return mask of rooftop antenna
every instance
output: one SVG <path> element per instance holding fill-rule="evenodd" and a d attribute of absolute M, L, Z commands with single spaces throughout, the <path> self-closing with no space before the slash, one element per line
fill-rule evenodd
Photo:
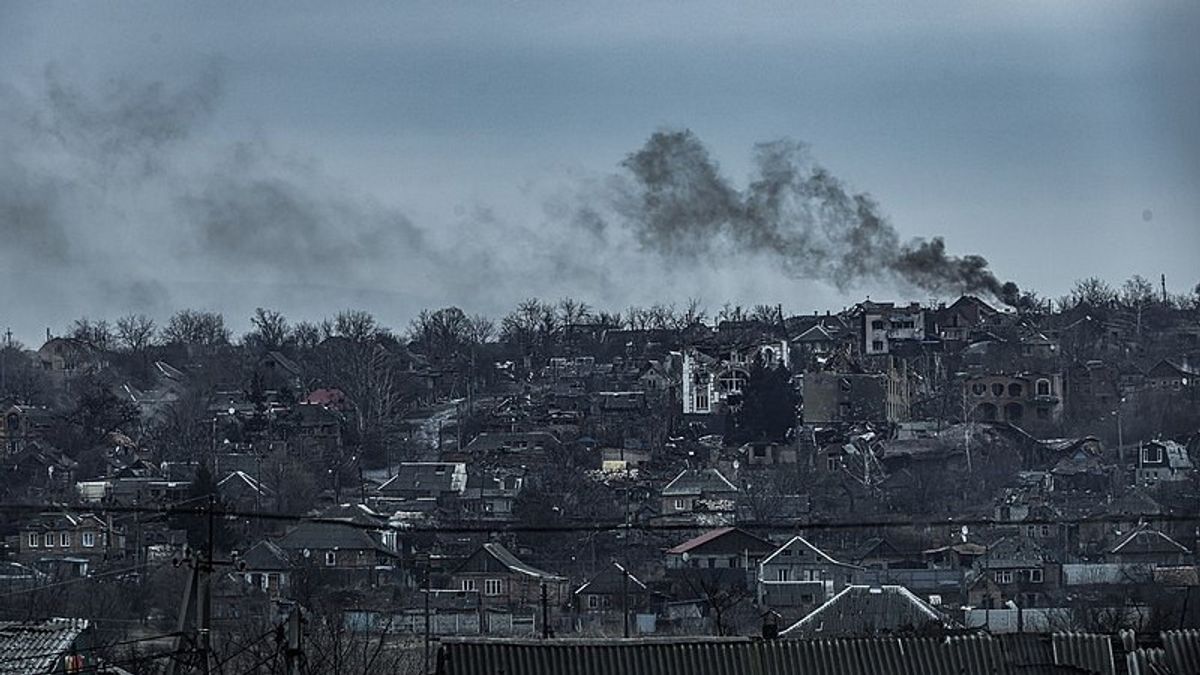
<path fill-rule="evenodd" d="M 1162 301 L 1164 305 L 1167 303 L 1168 298 L 1167 294 L 1167 290 L 1165 280 L 1165 272 L 1160 275 L 1161 288 L 1162 292 Z"/>

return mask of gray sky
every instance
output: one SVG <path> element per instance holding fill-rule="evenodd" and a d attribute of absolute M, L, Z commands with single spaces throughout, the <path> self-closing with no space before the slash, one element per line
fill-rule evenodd
<path fill-rule="evenodd" d="M 256 305 L 278 307 L 294 318 L 317 318 L 342 307 L 363 307 L 399 327 L 419 308 L 456 304 L 468 310 L 499 314 L 523 297 L 576 295 L 601 308 L 701 296 L 714 309 L 724 301 L 783 303 L 790 312 L 840 307 L 860 299 L 927 299 L 927 292 L 867 280 L 842 290 L 818 279 L 789 277 L 764 255 L 733 253 L 693 262 L 661 259 L 615 222 L 599 234 L 579 224 L 578 213 L 604 201 L 622 161 L 659 129 L 690 129 L 706 144 L 726 179 L 745 185 L 755 143 L 785 138 L 806 142 L 813 157 L 857 191 L 870 192 L 902 238 L 943 236 L 951 253 L 984 255 L 998 276 L 1052 297 L 1064 293 L 1074 279 L 1096 274 L 1116 283 L 1138 272 L 1182 292 L 1200 281 L 1195 262 L 1200 246 L 1200 4 L 1193 2 L 1023 2 L 735 3 L 700 0 L 686 3 L 414 2 L 341 7 L 338 3 L 0 3 L 0 286 L 0 325 L 33 342 L 46 325 L 60 331 L 76 316 L 146 311 L 161 317 L 183 305 L 223 310 L 239 328 Z"/>

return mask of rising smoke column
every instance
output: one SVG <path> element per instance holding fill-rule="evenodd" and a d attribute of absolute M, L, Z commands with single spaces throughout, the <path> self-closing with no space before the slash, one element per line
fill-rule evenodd
<path fill-rule="evenodd" d="M 987 260 L 979 255 L 955 256 L 947 254 L 943 239 L 903 241 L 868 194 L 849 192 L 843 182 L 811 159 L 805 145 L 788 140 L 757 144 L 754 151 L 754 172 L 746 189 L 739 189 L 725 179 L 704 145 L 691 131 L 656 131 L 640 150 L 629 155 L 621 165 L 629 172 L 617 194 L 616 209 L 643 246 L 671 258 L 693 258 L 716 255 L 725 250 L 773 256 L 789 276 L 830 282 L 843 290 L 865 281 L 894 279 L 931 292 L 987 293 L 1009 303 L 1018 295 L 1016 284 L 1001 282 L 988 268 Z"/>

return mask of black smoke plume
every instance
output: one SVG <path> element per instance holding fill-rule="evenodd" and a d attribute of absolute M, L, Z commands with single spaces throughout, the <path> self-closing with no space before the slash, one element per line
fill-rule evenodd
<path fill-rule="evenodd" d="M 850 192 L 842 182 L 810 158 L 805 145 L 787 140 L 757 144 L 754 153 L 754 172 L 746 189 L 739 189 L 725 179 L 703 143 L 690 131 L 657 131 L 639 151 L 630 154 L 622 164 L 630 175 L 620 186 L 616 208 L 644 246 L 668 257 L 694 257 L 719 255 L 729 250 L 773 256 L 789 276 L 831 282 L 842 290 L 868 280 L 895 280 L 935 293 L 986 293 L 1011 304 L 1019 292 L 1013 282 L 1003 283 L 988 269 L 988 261 L 979 255 L 950 256 L 941 237 L 904 242 L 868 194 Z"/>

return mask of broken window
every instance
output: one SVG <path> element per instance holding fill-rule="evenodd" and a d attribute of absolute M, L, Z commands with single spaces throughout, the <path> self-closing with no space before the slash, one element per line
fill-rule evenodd
<path fill-rule="evenodd" d="M 1022 396 L 1023 388 L 1021 384 L 1017 383 L 1011 383 L 1008 387 L 1008 393 L 1009 397 L 1016 398 Z"/>
<path fill-rule="evenodd" d="M 972 385 L 972 392 L 977 396 L 983 396 L 986 392 L 986 386 L 982 383 L 976 383 Z"/>
<path fill-rule="evenodd" d="M 993 396 L 999 397 L 1003 396 L 1005 389 L 1003 383 L 993 383 L 991 388 Z"/>

